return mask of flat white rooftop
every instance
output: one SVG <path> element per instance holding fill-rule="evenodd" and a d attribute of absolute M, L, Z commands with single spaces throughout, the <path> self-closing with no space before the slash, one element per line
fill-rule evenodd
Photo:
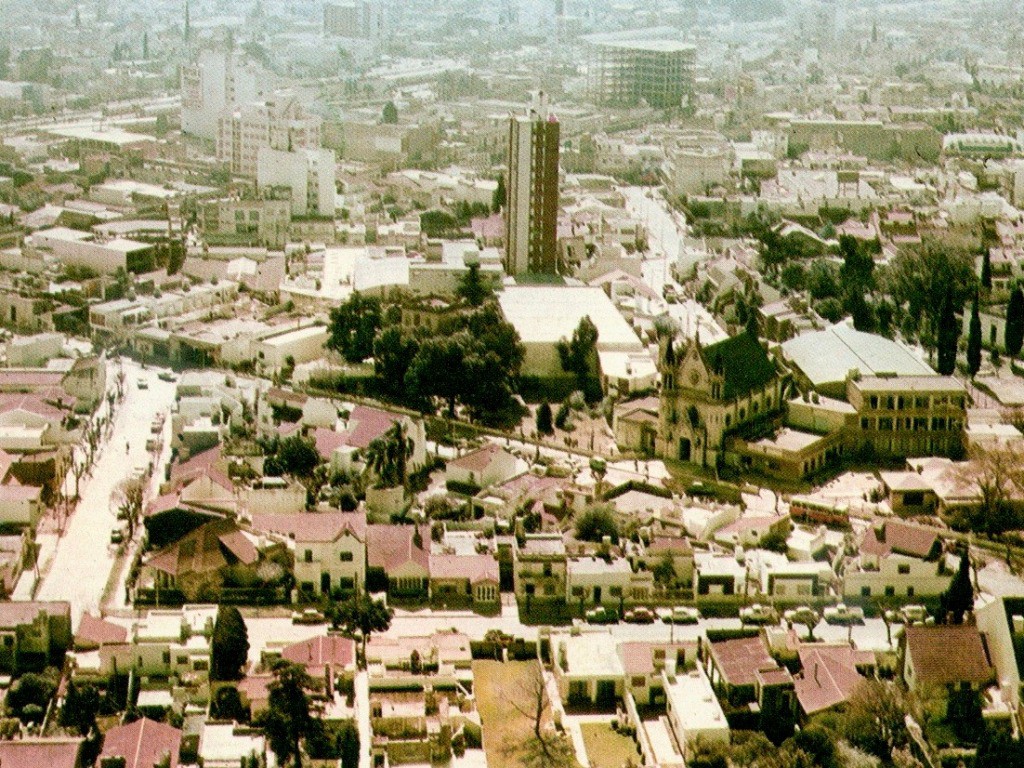
<path fill-rule="evenodd" d="M 504 316 L 516 329 L 524 343 L 557 343 L 561 338 L 570 339 L 583 317 L 589 317 L 598 330 L 598 350 L 642 351 L 643 344 L 603 290 L 597 287 L 557 286 L 509 286 L 502 291 L 498 298 Z"/>

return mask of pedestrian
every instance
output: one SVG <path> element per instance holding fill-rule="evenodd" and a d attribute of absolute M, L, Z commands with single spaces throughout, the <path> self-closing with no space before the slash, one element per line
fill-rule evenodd
<path fill-rule="evenodd" d="M 128 441 L 126 441 L 126 454 L 130 453 L 129 452 L 130 445 Z"/>

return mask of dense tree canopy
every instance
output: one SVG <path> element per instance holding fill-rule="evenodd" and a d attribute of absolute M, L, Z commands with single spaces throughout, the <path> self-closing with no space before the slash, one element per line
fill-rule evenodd
<path fill-rule="evenodd" d="M 601 399 L 600 364 L 597 351 L 598 329 L 589 316 L 583 316 L 569 341 L 564 339 L 558 341 L 557 348 L 563 370 L 576 376 L 578 388 L 582 391 L 587 402 L 595 402 Z"/>
<path fill-rule="evenodd" d="M 237 607 L 223 605 L 219 607 L 211 641 L 211 678 L 215 680 L 236 680 L 241 678 L 247 662 L 249 644 L 246 624 Z"/>
<path fill-rule="evenodd" d="M 380 299 L 365 296 L 356 291 L 345 303 L 331 310 L 330 319 L 330 334 L 326 346 L 338 352 L 350 363 L 361 362 L 373 355 L 375 338 L 383 319 Z"/>

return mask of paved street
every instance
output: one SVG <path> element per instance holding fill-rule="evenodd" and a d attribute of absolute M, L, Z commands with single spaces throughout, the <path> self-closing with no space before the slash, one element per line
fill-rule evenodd
<path fill-rule="evenodd" d="M 119 484 L 133 473 L 135 467 L 147 464 L 151 458 L 145 444 L 150 435 L 150 425 L 156 415 L 168 413 L 174 400 L 175 384 L 158 380 L 156 371 L 152 369 L 144 371 L 135 363 L 125 360 L 125 399 L 117 408 L 112 437 L 101 446 L 91 476 L 81 482 L 81 499 L 55 549 L 45 546 L 41 566 L 43 579 L 36 595 L 39 600 L 67 600 L 71 602 L 73 622 L 76 627 L 83 611 L 97 611 L 117 557 L 117 550 L 110 545 L 110 532 L 118 524 L 116 504 L 112 502 L 112 495 Z M 162 476 L 167 450 L 162 453 L 150 492 Z M 108 385 L 113 389 L 117 366 L 112 362 L 108 369 Z M 143 376 L 149 383 L 149 389 L 139 390 L 136 381 Z M 170 426 L 165 425 L 165 440 Z"/>

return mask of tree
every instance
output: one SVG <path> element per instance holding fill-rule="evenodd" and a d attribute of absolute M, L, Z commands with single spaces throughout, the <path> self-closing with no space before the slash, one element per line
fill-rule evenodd
<path fill-rule="evenodd" d="M 50 701 L 57 689 L 58 673 L 56 669 L 50 668 L 44 673 L 27 673 L 18 678 L 8 690 L 5 701 L 7 711 L 24 722 L 35 723 L 41 722 Z"/>
<path fill-rule="evenodd" d="M 580 514 L 575 523 L 575 537 L 580 540 L 601 543 L 605 536 L 609 536 L 613 544 L 618 543 L 619 534 L 618 527 L 613 511 L 610 507 L 604 505 L 592 506 Z"/>
<path fill-rule="evenodd" d="M 398 124 L 399 120 L 398 110 L 397 107 L 393 101 L 388 101 L 384 106 L 382 110 L 382 123 L 391 125 Z"/>
<path fill-rule="evenodd" d="M 979 305 L 978 296 L 975 295 L 972 305 L 969 327 L 966 353 L 968 369 L 971 376 L 975 376 L 980 368 L 981 362 L 982 345 L 981 336 L 981 325 L 979 313 Z"/>
<path fill-rule="evenodd" d="M 655 583 L 668 587 L 675 583 L 676 575 L 673 556 L 670 552 L 664 552 L 660 559 L 654 565 L 651 569 L 652 575 Z"/>
<path fill-rule="evenodd" d="M 1005 352 L 1012 357 L 1019 354 L 1024 343 L 1024 292 L 1018 284 L 1013 290 L 1008 301 L 1006 313 L 1005 340 Z"/>
<path fill-rule="evenodd" d="M 249 647 L 247 628 L 239 610 L 234 606 L 220 605 L 211 640 L 211 678 L 215 680 L 236 680 L 241 678 L 247 662 Z"/>
<path fill-rule="evenodd" d="M 367 641 L 373 632 L 385 632 L 390 626 L 394 611 L 382 601 L 372 599 L 366 591 L 357 589 L 349 601 L 333 604 L 329 610 L 329 618 L 334 627 L 343 629 L 347 634 L 360 637 L 364 664 Z"/>
<path fill-rule="evenodd" d="M 130 477 L 120 482 L 114 490 L 114 500 L 117 506 L 120 516 L 124 518 L 127 524 L 129 540 L 133 537 L 143 508 L 145 493 L 145 483 L 143 479 L 135 477 Z"/>
<path fill-rule="evenodd" d="M 531 736 L 522 744 L 508 744 L 510 748 L 517 751 L 520 764 L 532 768 L 569 768 L 576 764 L 575 752 L 568 738 L 549 726 L 551 704 L 544 675 L 539 663 L 531 662 L 528 673 L 520 677 L 515 690 L 511 692 L 508 702 L 515 711 L 531 722 Z"/>
<path fill-rule="evenodd" d="M 885 761 L 889 760 L 894 748 L 906 746 L 908 739 L 905 718 L 908 711 L 899 687 L 892 682 L 868 678 L 860 683 L 848 701 L 846 710 L 842 716 L 842 733 L 851 744 Z"/>
<path fill-rule="evenodd" d="M 62 727 L 72 729 L 84 736 L 88 734 L 95 725 L 96 718 L 100 704 L 100 696 L 97 687 L 89 683 L 77 683 L 72 678 L 68 684 L 60 714 L 59 722 Z"/>
<path fill-rule="evenodd" d="M 901 250 L 887 271 L 890 293 L 898 306 L 905 306 L 907 317 L 920 333 L 922 342 L 929 348 L 934 348 L 938 337 L 940 319 L 944 314 L 947 297 L 953 307 L 964 306 L 975 290 L 976 281 L 973 259 L 967 252 L 930 237 L 916 247 Z"/>
<path fill-rule="evenodd" d="M 552 420 L 552 411 L 549 403 L 545 400 L 537 407 L 536 418 L 536 430 L 539 435 L 551 435 L 554 431 Z"/>
<path fill-rule="evenodd" d="M 946 591 L 941 595 L 940 604 L 946 615 L 938 617 L 943 624 L 948 620 L 957 625 L 962 624 L 966 613 L 972 611 L 974 606 L 974 593 L 971 578 L 968 548 L 965 544 L 961 557 L 958 569 Z"/>
<path fill-rule="evenodd" d="M 420 345 L 416 355 L 411 362 L 405 378 L 407 389 L 426 397 L 439 397 L 447 403 L 447 410 L 450 418 L 455 418 L 455 407 L 460 395 L 464 393 L 468 383 L 464 374 L 465 349 L 461 338 L 439 336 L 425 339 Z"/>
<path fill-rule="evenodd" d="M 937 345 L 938 358 L 936 367 L 938 372 L 943 375 L 952 375 L 956 368 L 957 345 L 959 336 L 959 329 L 957 324 L 953 302 L 951 295 L 947 293 L 943 306 L 938 328 Z"/>
<path fill-rule="evenodd" d="M 404 423 L 396 420 L 383 436 L 372 441 L 367 448 L 366 460 L 368 468 L 378 476 L 380 487 L 385 488 L 405 486 L 407 479 L 407 463 L 414 450 L 414 440 L 407 435 Z"/>
<path fill-rule="evenodd" d="M 394 399 L 408 402 L 411 398 L 405 383 L 407 373 L 419 349 L 419 342 L 398 326 L 392 326 L 384 329 L 375 340 L 373 349 L 376 378 L 383 392 Z"/>
<path fill-rule="evenodd" d="M 456 289 L 456 294 L 462 298 L 471 306 L 478 307 L 494 294 L 490 286 L 481 279 L 479 263 L 473 262 L 468 265 L 467 272 L 462 276 Z"/>
<path fill-rule="evenodd" d="M 237 687 L 230 685 L 219 687 L 211 703 L 210 716 L 214 719 L 232 721 L 243 723 L 249 721 L 251 714 L 249 707 L 243 703 L 240 692 Z"/>
<path fill-rule="evenodd" d="M 600 366 L 597 350 L 598 329 L 589 316 L 584 316 L 580 321 L 570 340 L 561 339 L 556 346 L 563 370 L 576 376 L 578 388 L 582 391 L 587 402 L 593 403 L 601 399 Z"/>
<path fill-rule="evenodd" d="M 318 690 L 319 686 L 306 672 L 302 666 L 281 660 L 277 662 L 273 669 L 274 680 L 270 683 L 267 708 L 262 711 L 255 724 L 263 729 L 280 766 L 285 766 L 290 759 L 295 768 L 300 768 L 302 764 L 302 743 L 313 727 L 314 719 L 319 713 L 319 707 L 310 695 Z"/>
<path fill-rule="evenodd" d="M 360 755 L 360 741 L 358 728 L 353 720 L 346 720 L 341 723 L 338 735 L 338 743 L 342 768 L 358 768 Z"/>
<path fill-rule="evenodd" d="M 986 246 L 983 253 L 983 258 L 980 276 L 980 285 L 986 290 L 990 290 L 992 287 L 991 274 L 991 258 L 989 249 Z"/>
<path fill-rule="evenodd" d="M 792 262 L 785 265 L 782 270 L 781 275 L 781 280 L 784 286 L 795 292 L 803 290 L 806 284 L 807 277 L 805 268 L 798 262 Z"/>
<path fill-rule="evenodd" d="M 499 174 L 497 181 L 497 185 L 492 196 L 492 209 L 493 213 L 499 213 L 505 206 L 507 194 L 504 174 Z"/>
<path fill-rule="evenodd" d="M 294 435 L 284 439 L 279 442 L 275 456 L 280 467 L 283 472 L 298 477 L 310 477 L 320 461 L 320 456 L 311 440 L 298 435 Z"/>
<path fill-rule="evenodd" d="M 350 363 L 359 363 L 374 355 L 374 340 L 382 321 L 382 309 L 380 300 L 374 297 L 365 297 L 356 290 L 345 303 L 331 310 L 330 317 L 330 334 L 326 343 L 327 348 L 338 352 Z"/>

